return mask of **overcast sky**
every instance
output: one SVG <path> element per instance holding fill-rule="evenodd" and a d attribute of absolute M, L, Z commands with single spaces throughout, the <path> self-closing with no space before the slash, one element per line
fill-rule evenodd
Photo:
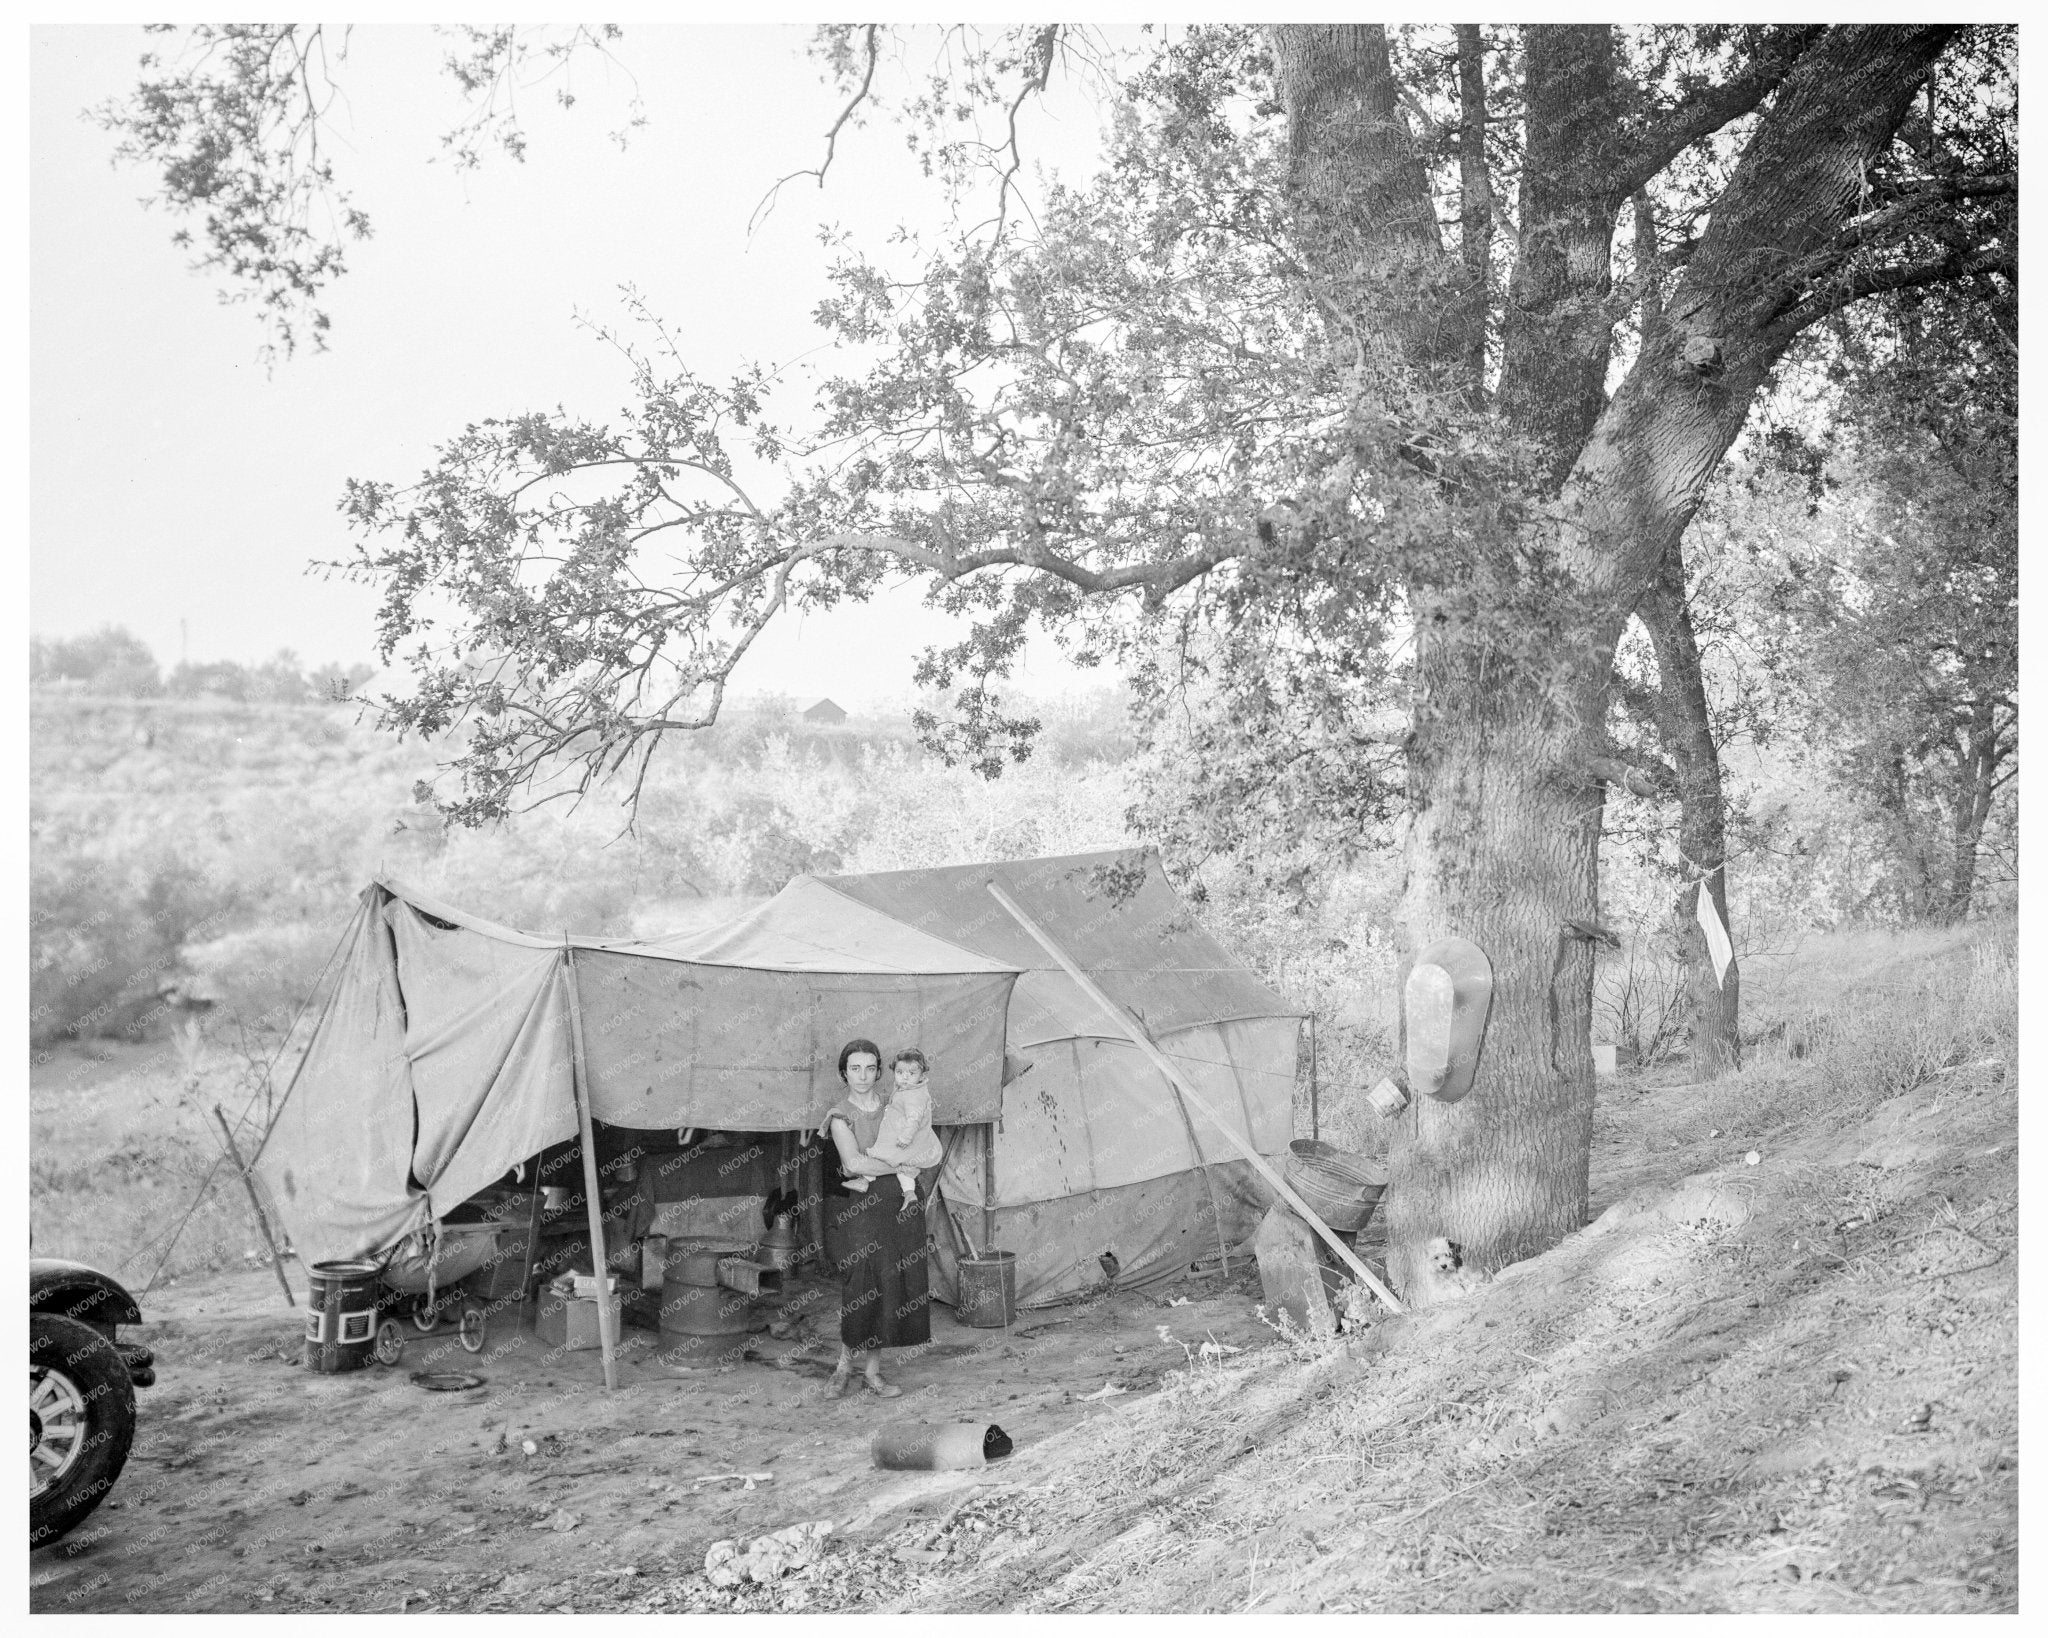
<path fill-rule="evenodd" d="M 347 477 L 409 480 L 429 464 L 434 446 L 474 418 L 556 406 L 608 417 L 628 400 L 620 359 L 573 322 L 620 317 L 619 286 L 635 284 L 677 333 L 692 363 L 715 372 L 750 358 L 788 361 L 820 344 L 808 314 L 826 289 L 818 226 L 835 222 L 876 246 L 897 222 L 936 226 L 939 207 L 892 125 L 880 120 L 844 137 L 827 188 L 792 183 L 750 241 L 746 221 L 777 176 L 816 164 L 839 102 L 802 51 L 804 31 L 778 27 L 629 27 L 617 55 L 632 76 L 587 60 L 575 69 L 576 108 L 562 112 L 545 92 L 527 98 L 529 157 L 462 175 L 435 157 L 461 106 L 431 31 L 381 25 L 353 31 L 331 134 L 339 178 L 374 222 L 374 238 L 349 248 L 349 274 L 331 289 L 332 349 L 264 367 L 258 322 L 168 242 L 174 220 L 141 204 L 149 176 L 109 162 L 114 140 L 80 112 L 133 86 L 146 41 L 139 27 L 42 27 L 31 34 L 31 631 L 53 637 L 118 623 L 145 639 L 168 667 L 180 658 L 257 660 L 289 647 L 307 664 L 373 658 L 373 590 L 308 574 L 308 560 L 345 555 L 349 540 L 335 507 Z M 854 707 L 906 693 L 916 651 L 954 629 L 909 592 L 886 603 L 771 629 L 735 678 L 736 691 L 831 695 Z M 1032 152 L 1071 170 L 1088 165 L 1096 114 L 1079 100 L 1035 117 Z M 1105 673 L 1073 671 L 1041 640 L 1020 683 L 1037 694 L 1101 685 Z M 649 123 L 615 146 L 636 82 Z"/>

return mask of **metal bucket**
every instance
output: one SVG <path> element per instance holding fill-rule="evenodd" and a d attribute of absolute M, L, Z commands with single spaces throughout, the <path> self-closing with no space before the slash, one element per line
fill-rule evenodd
<path fill-rule="evenodd" d="M 302 1362 L 307 1368 L 324 1373 L 336 1373 L 363 1368 L 371 1363 L 377 1322 L 376 1294 L 380 1281 L 380 1265 L 366 1260 L 315 1263 L 309 1271 L 308 1315 Z"/>
<path fill-rule="evenodd" d="M 1309 1138 L 1292 1141 L 1284 1172 L 1286 1182 L 1333 1231 L 1352 1233 L 1364 1229 L 1385 1190 L 1387 1173 L 1383 1162 Z"/>
<path fill-rule="evenodd" d="M 1015 1253 L 1007 1251 L 991 1250 L 980 1256 L 962 1256 L 957 1263 L 958 1285 L 956 1314 L 961 1323 L 980 1328 L 1004 1328 L 1014 1323 L 1016 1315 L 1016 1274 Z"/>

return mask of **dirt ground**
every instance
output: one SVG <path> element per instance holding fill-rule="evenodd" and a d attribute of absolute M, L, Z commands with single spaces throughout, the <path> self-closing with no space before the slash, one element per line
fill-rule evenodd
<path fill-rule="evenodd" d="M 713 1542 L 829 1519 L 837 1561 L 866 1560 L 874 1593 L 917 1572 L 916 1541 L 963 1486 L 1025 1475 L 1029 1453 L 1075 1423 L 1120 1413 L 1188 1355 L 1157 1332 L 1247 1350 L 1274 1340 L 1256 1316 L 1256 1274 L 1234 1264 L 1235 1279 L 1191 1277 L 1155 1294 L 1119 1293 L 1021 1318 L 1009 1332 L 969 1329 L 936 1304 L 931 1347 L 889 1356 L 901 1399 L 824 1396 L 837 1333 L 829 1301 L 789 1339 L 758 1334 L 744 1364 L 682 1373 L 655 1360 L 656 1335 L 628 1327 L 618 1390 L 606 1393 L 596 1352 L 558 1352 L 508 1316 L 495 1319 L 482 1356 L 461 1353 L 450 1332 L 412 1337 L 400 1366 L 324 1376 L 299 1364 L 303 1309 L 289 1309 L 267 1269 L 193 1278 L 144 1299 L 145 1324 L 128 1332 L 157 1352 L 159 1385 L 140 1391 L 136 1445 L 109 1500 L 70 1540 L 31 1555 L 33 1611 L 363 1611 L 643 1608 L 651 1590 L 698 1574 Z M 870 1437 L 880 1424 L 992 1420 L 1015 1439 L 1018 1455 L 973 1475 L 882 1472 L 871 1463 Z M 412 1384 L 413 1371 L 471 1369 L 487 1381 L 469 1392 L 434 1393 Z"/>

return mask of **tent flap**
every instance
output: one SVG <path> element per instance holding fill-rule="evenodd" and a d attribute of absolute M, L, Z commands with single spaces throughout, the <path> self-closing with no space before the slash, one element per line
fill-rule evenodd
<path fill-rule="evenodd" d="M 400 990 L 407 1009 L 406 1047 L 418 1117 L 411 1171 L 439 1214 L 470 1197 L 526 1157 L 576 1134 L 566 966 L 562 949 L 510 944 L 464 927 L 438 928 L 403 901 L 393 900 L 383 912 L 393 932 Z"/>
<path fill-rule="evenodd" d="M 593 1112 L 605 1122 L 644 1128 L 699 1126 L 758 1131 L 814 1129 L 845 1091 L 836 1067 L 842 1046 L 851 1039 L 873 1039 L 886 1053 L 915 1043 L 930 1056 L 935 1122 L 987 1122 L 1000 1115 L 1005 1022 L 1014 974 L 1007 972 L 917 975 L 796 972 L 701 964 L 612 951 L 584 951 L 577 960 Z"/>
<path fill-rule="evenodd" d="M 413 1119 L 412 1094 L 390 931 L 381 913 L 385 895 L 375 888 L 366 893 L 331 996 L 315 1027 L 299 1070 L 252 1165 L 305 1264 L 356 1257 L 381 1249 L 404 1235 L 422 1215 L 422 1202 L 409 1181 Z"/>
<path fill-rule="evenodd" d="M 1193 1263 L 1218 1256 L 1217 1212 L 1221 1210 L 1224 1240 L 1234 1253 L 1252 1237 L 1272 1197 L 1268 1187 L 1246 1161 L 1212 1167 L 1218 1205 L 1212 1207 L 1208 1185 L 1199 1171 L 1183 1171 L 1142 1182 L 1065 1198 L 996 1208 L 994 1245 L 1017 1253 L 1017 1299 L 1021 1308 L 1050 1306 L 1105 1288 L 1110 1277 L 1104 1254 L 1115 1260 L 1117 1290 L 1147 1289 L 1183 1275 Z M 957 1305 L 959 1244 L 955 1235 L 942 1227 L 934 1234 L 930 1289 L 940 1300 Z M 952 1198 L 948 1189 L 948 1205 L 978 1246 L 982 1233 L 980 1211 Z"/>

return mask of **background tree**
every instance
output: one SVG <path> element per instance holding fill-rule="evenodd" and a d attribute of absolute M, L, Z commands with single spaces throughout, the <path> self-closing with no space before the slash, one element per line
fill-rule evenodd
<path fill-rule="evenodd" d="M 1257 697 L 1275 728 L 1315 720 L 1304 762 L 1332 764 L 1347 743 L 1394 751 L 1406 865 L 1400 934 L 1410 948 L 1459 932 L 1493 956 L 1496 990 L 1481 1081 L 1462 1103 L 1411 1105 L 1393 1138 L 1388 1271 L 1417 1302 L 1436 1295 L 1423 1243 L 1447 1234 L 1487 1269 L 1543 1248 L 1584 1221 L 1593 1090 L 1588 1031 L 1604 783 L 1630 774 L 1607 734 L 1616 649 L 1781 360 L 1805 330 L 1871 294 L 2012 271 L 2010 162 L 1982 164 L 1967 135 L 2009 111 L 2009 42 L 1952 28 L 1521 29 L 1507 54 L 1484 32 L 1306 26 L 1194 32 L 1133 79 L 1118 109 L 1111 168 L 1093 189 L 1052 190 L 1030 224 L 1008 210 L 1015 167 L 1002 168 L 995 219 L 904 272 L 850 256 L 819 315 L 849 360 L 806 422 L 777 411 L 770 372 L 710 383 L 652 339 L 613 336 L 635 357 L 634 402 L 613 426 L 545 414 L 476 423 L 450 442 L 418 485 L 354 484 L 346 504 L 367 539 L 357 569 L 384 587 L 383 646 L 414 666 L 417 691 L 388 709 L 394 727 L 435 734 L 468 720 L 449 810 L 473 822 L 497 816 L 566 768 L 572 790 L 621 774 L 632 792 L 664 735 L 711 722 L 753 637 L 784 608 L 828 605 L 908 574 L 978 623 L 960 646 L 928 656 L 923 681 L 956 688 L 957 716 L 927 725 L 937 747 L 995 767 L 1030 741 L 995 689 L 1034 618 L 1060 629 L 1080 653 L 1131 657 L 1145 683 L 1192 674 L 1219 706 Z M 1626 335 L 1636 292 L 1616 282 L 1618 220 L 1642 191 L 1667 184 L 1696 202 L 1658 247 L 1662 323 Z M 1066 37 L 1042 28 L 1001 36 L 965 92 L 1013 110 L 1048 78 Z M 855 108 L 871 93 L 875 35 L 829 32 Z M 1395 771 L 1361 756 L 1348 767 L 1360 815 L 1383 811 Z M 1962 95 L 1927 95 L 1946 52 L 1972 80 Z M 1926 95 L 1925 141 L 1900 141 Z"/>
<path fill-rule="evenodd" d="M 30 638 L 30 679 L 35 685 L 70 684 L 113 695 L 148 696 L 161 692 L 162 682 L 156 660 L 146 644 L 123 627 L 106 626 L 91 634 L 69 638 Z"/>
<path fill-rule="evenodd" d="M 1785 557 L 1777 602 L 1789 636 L 1805 653 L 1815 720 L 1834 749 L 1837 778 L 1870 796 L 1887 847 L 1886 895 L 1896 913 L 1910 919 L 1957 920 L 1970 911 L 1986 829 L 2012 787 L 2018 756 L 2018 435 L 2017 311 L 2003 285 L 1904 294 L 1858 316 L 1835 340 L 1828 373 L 1844 388 L 1844 410 L 1819 461 L 1820 490 Z"/>

